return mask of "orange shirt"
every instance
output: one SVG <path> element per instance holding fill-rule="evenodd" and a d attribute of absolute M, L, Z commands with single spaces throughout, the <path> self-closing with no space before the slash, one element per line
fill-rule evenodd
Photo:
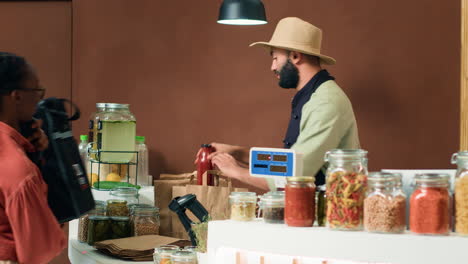
<path fill-rule="evenodd" d="M 34 147 L 17 130 L 0 121 L 0 260 L 7 260 L 16 261 L 22 264 L 39 264 L 48 262 L 60 253 L 66 245 L 66 237 L 59 224 L 48 205 L 47 198 L 47 186 L 42 177 L 40 171 L 36 165 L 30 161 L 25 152 L 34 151 Z"/>

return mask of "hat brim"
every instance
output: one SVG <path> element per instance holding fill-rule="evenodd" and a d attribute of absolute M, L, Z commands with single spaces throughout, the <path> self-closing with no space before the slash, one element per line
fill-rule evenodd
<path fill-rule="evenodd" d="M 320 58 L 323 64 L 332 65 L 336 64 L 336 60 L 334 58 L 305 49 L 297 48 L 289 46 L 275 44 L 267 42 L 255 42 L 251 44 L 248 47 L 259 46 L 266 48 L 278 48 L 288 50 L 295 51 L 306 54 L 316 56 Z"/>

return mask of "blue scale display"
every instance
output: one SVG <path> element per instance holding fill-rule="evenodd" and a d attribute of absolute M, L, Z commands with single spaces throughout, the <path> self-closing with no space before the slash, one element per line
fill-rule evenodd
<path fill-rule="evenodd" d="M 275 176 L 290 177 L 294 176 L 295 165 L 294 156 L 295 153 L 285 149 L 280 151 L 275 151 L 263 150 L 259 148 L 252 148 L 250 155 L 250 174 L 254 176 Z"/>

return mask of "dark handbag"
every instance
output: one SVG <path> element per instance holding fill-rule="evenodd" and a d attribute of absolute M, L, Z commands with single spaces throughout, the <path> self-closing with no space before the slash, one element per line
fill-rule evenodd
<path fill-rule="evenodd" d="M 43 152 L 39 166 L 44 179 L 48 186 L 48 202 L 49 206 L 60 223 L 66 222 L 80 217 L 80 216 L 93 209 L 95 205 L 85 168 L 81 159 L 76 141 L 73 137 L 71 127 L 71 122 L 80 118 L 80 110 L 70 101 L 66 99 L 51 98 L 43 99 L 38 105 L 34 117 L 43 120 L 43 124 L 42 128 L 48 137 L 49 143 L 48 149 Z M 70 118 L 65 107 L 66 103 L 71 105 L 75 112 Z"/>

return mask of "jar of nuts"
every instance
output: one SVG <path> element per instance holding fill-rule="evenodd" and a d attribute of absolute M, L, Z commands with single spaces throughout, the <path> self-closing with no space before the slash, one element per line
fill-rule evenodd
<path fill-rule="evenodd" d="M 159 219 L 159 208 L 153 207 L 135 207 L 133 210 L 132 224 L 131 222 L 134 237 L 135 236 L 150 235 L 159 235 L 159 228 L 160 224 Z"/>

